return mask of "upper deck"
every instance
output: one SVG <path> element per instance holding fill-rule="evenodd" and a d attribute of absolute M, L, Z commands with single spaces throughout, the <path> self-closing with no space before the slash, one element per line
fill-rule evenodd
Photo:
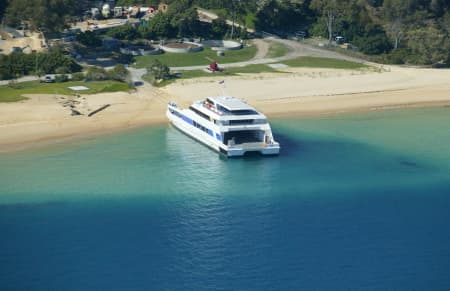
<path fill-rule="evenodd" d="M 217 96 L 215 97 L 208 97 L 206 100 L 194 102 L 194 103 L 191 107 L 204 114 L 215 119 L 222 120 L 232 120 L 255 119 L 264 119 L 266 118 L 263 114 L 259 112 L 254 108 L 243 101 L 237 98 L 230 96 Z"/>
<path fill-rule="evenodd" d="M 216 106 L 220 106 L 228 112 L 250 111 L 255 111 L 255 109 L 246 103 L 239 99 L 231 96 L 217 96 L 215 97 L 211 97 L 207 98 L 207 101 L 209 101 L 216 105 Z"/>

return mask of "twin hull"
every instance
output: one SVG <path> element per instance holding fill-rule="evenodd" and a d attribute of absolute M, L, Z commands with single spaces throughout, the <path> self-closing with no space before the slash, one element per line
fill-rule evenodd
<path fill-rule="evenodd" d="M 242 156 L 247 152 L 258 152 L 264 155 L 278 155 L 280 148 L 278 143 L 267 144 L 262 141 L 260 142 L 256 142 L 228 145 L 224 144 L 218 136 L 222 135 L 208 129 L 208 132 L 202 130 L 194 126 L 189 122 L 188 122 L 179 108 L 170 106 L 166 114 L 171 123 L 177 128 L 189 136 L 195 139 L 218 152 L 219 152 L 229 157 L 238 156 Z M 178 112 L 177 116 L 174 112 Z"/>

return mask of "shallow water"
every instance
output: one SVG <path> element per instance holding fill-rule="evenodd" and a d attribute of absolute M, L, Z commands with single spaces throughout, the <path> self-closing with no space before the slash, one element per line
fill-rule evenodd
<path fill-rule="evenodd" d="M 71 144 L 0 156 L 0 290 L 96 290 L 100 289 L 163 290 L 315 290 L 450 290 L 450 284 L 450 145 L 450 107 L 416 110 L 363 113 L 317 118 L 280 119 L 272 121 L 273 131 L 283 147 L 279 157 L 248 157 L 241 159 L 226 159 L 168 126 L 152 127 Z"/>

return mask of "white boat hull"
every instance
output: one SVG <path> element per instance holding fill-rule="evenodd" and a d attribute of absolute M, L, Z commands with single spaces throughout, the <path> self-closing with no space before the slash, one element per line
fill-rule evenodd
<path fill-rule="evenodd" d="M 258 152 L 263 155 L 275 155 L 279 154 L 280 148 L 279 143 L 267 144 L 262 142 L 256 143 L 251 143 L 228 146 L 223 144 L 222 142 L 205 132 L 195 127 L 188 123 L 184 120 L 177 116 L 171 113 L 168 109 L 166 114 L 172 125 L 184 133 L 214 150 L 228 157 L 235 157 L 242 156 L 249 152 Z"/>
<path fill-rule="evenodd" d="M 187 135 L 191 137 L 200 142 L 216 151 L 220 152 L 219 144 L 212 137 L 207 134 L 188 124 L 183 120 L 177 117 L 172 115 L 168 110 L 167 112 L 167 116 L 172 124 L 174 126 L 181 131 Z"/>

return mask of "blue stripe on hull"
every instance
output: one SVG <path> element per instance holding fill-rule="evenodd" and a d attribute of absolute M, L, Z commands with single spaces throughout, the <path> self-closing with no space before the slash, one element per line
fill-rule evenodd
<path fill-rule="evenodd" d="M 192 119 L 184 115 L 180 112 L 175 113 L 175 111 L 171 111 L 172 114 L 177 116 L 181 118 L 182 120 L 191 125 L 195 127 L 196 128 Z M 210 136 L 214 137 L 214 132 L 210 129 L 205 127 L 207 131 L 207 132 Z M 216 134 L 216 138 L 220 141 L 221 141 L 221 136 L 220 134 Z"/>

